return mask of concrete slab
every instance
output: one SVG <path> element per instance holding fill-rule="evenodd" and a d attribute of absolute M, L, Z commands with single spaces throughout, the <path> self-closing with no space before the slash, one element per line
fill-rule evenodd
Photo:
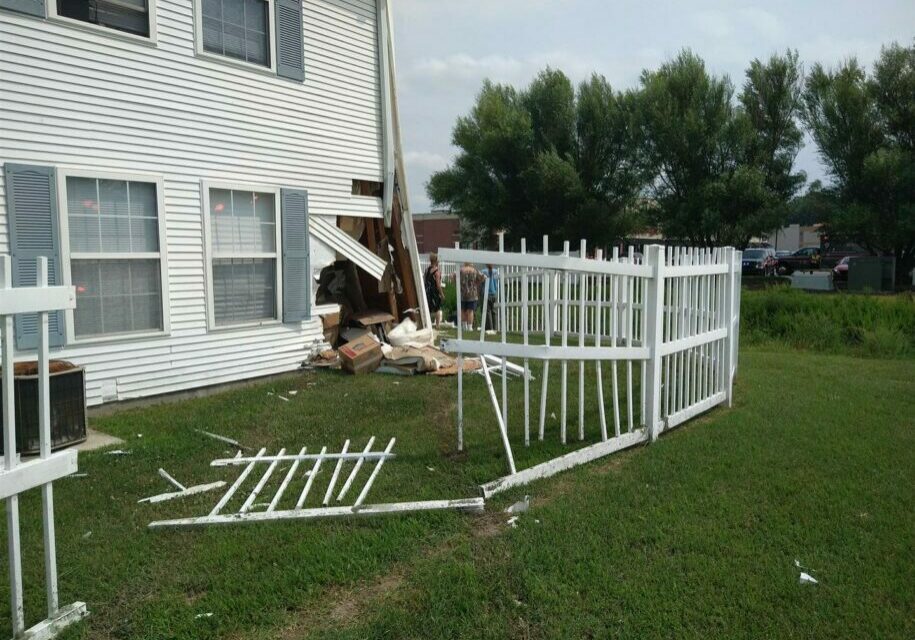
<path fill-rule="evenodd" d="M 95 430 L 91 428 L 87 428 L 87 437 L 86 441 L 76 446 L 77 451 L 91 451 L 110 446 L 123 444 L 124 440 Z"/>
<path fill-rule="evenodd" d="M 815 271 L 810 273 L 796 272 L 790 276 L 792 287 L 810 291 L 830 291 L 834 290 L 831 271 Z"/>

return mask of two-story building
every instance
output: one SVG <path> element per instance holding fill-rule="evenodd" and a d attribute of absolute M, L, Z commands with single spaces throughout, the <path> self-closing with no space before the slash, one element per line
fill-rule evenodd
<path fill-rule="evenodd" d="M 76 286 L 77 309 L 51 317 L 53 355 L 86 367 L 88 404 L 150 396 L 298 369 L 323 337 L 314 299 L 314 274 L 337 257 L 347 257 L 376 279 L 389 281 L 392 270 L 403 287 L 388 296 L 395 316 L 420 307 L 420 324 L 429 324 L 400 156 L 390 9 L 387 0 L 0 0 L 0 252 L 12 255 L 14 287 L 35 284 L 35 257 L 47 255 L 53 283 Z M 17 349 L 35 346 L 35 318 L 16 320 Z"/>

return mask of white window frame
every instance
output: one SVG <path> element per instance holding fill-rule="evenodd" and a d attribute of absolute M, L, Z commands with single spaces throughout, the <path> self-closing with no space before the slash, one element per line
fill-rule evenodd
<path fill-rule="evenodd" d="M 275 185 L 240 182 L 229 182 L 201 180 L 202 217 L 204 230 L 207 318 L 209 331 L 222 331 L 250 327 L 255 327 L 281 324 L 283 316 L 282 229 L 281 206 L 281 188 Z M 210 212 L 210 189 L 247 191 L 274 194 L 275 228 L 275 250 L 272 254 L 268 252 L 220 253 L 213 251 Z M 276 263 L 275 276 L 276 313 L 274 318 L 254 321 L 217 325 L 215 315 L 215 304 L 213 274 L 213 259 L 274 259 Z"/>
<path fill-rule="evenodd" d="M 266 66 L 214 53 L 209 52 L 204 49 L 202 19 L 203 19 L 202 0 L 193 0 L 195 44 L 195 50 L 197 57 L 230 65 L 274 76 L 277 72 L 274 0 L 265 0 L 267 7 L 268 50 L 270 65 Z"/>
<path fill-rule="evenodd" d="M 83 21 L 58 14 L 57 5 L 57 0 L 46 0 L 47 17 L 51 20 L 69 26 L 95 33 L 103 33 L 109 36 L 149 46 L 156 46 L 158 37 L 157 20 L 157 0 L 148 0 L 149 37 L 145 37 L 116 29 Z"/>
<path fill-rule="evenodd" d="M 66 310 L 66 345 L 74 345 L 107 342 L 120 342 L 146 338 L 170 336 L 170 299 L 168 285 L 168 257 L 164 197 L 164 177 L 156 174 L 132 173 L 128 174 L 81 168 L 57 167 L 57 184 L 60 240 L 63 283 L 68 286 L 73 286 L 71 263 L 71 259 L 100 260 L 148 259 L 158 259 L 160 263 L 160 293 L 162 309 L 162 330 L 129 332 L 87 337 L 77 337 L 75 331 L 74 310 Z M 69 217 L 67 191 L 67 181 L 68 177 L 107 180 L 121 180 L 156 184 L 157 214 L 159 241 L 159 252 L 145 252 L 127 253 L 123 252 L 89 253 L 71 252 L 69 233 Z"/>

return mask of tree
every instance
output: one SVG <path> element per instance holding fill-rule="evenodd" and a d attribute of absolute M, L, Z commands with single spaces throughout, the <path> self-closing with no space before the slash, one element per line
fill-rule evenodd
<path fill-rule="evenodd" d="M 908 272 L 915 263 L 915 46 L 905 47 L 895 44 L 883 49 L 870 78 L 853 57 L 832 71 L 819 64 L 813 66 L 804 93 L 804 118 L 833 182 L 827 193 L 832 200 L 832 214 L 826 223 L 830 239 L 851 240 L 875 253 L 895 255 L 899 277 Z"/>
<path fill-rule="evenodd" d="M 633 206 L 644 182 L 644 171 L 638 160 L 640 150 L 633 138 L 633 96 L 614 93 L 606 79 L 595 75 L 576 89 L 563 73 L 549 69 L 540 73 L 525 92 L 486 81 L 470 114 L 458 120 L 453 133 L 453 143 L 461 150 L 453 165 L 433 176 L 426 188 L 434 204 L 448 206 L 470 225 L 488 232 L 506 230 L 511 238 L 527 237 L 535 247 L 543 233 L 571 240 L 586 238 L 597 247 L 626 236 L 636 225 Z"/>
<path fill-rule="evenodd" d="M 752 237 L 776 229 L 788 214 L 787 203 L 805 180 L 804 174 L 791 171 L 803 138 L 797 124 L 800 107 L 801 75 L 797 54 L 792 51 L 764 62 L 753 60 L 737 105 L 734 101 L 734 88 L 729 78 L 710 76 L 701 58 L 686 50 L 656 70 L 642 73 L 638 112 L 645 152 L 655 177 L 651 190 L 656 203 L 654 221 L 666 237 L 703 245 L 716 244 L 746 245 Z"/>

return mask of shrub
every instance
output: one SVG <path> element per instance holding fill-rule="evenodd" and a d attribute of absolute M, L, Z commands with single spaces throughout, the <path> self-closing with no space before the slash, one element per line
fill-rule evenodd
<path fill-rule="evenodd" d="M 780 286 L 754 291 L 744 290 L 742 294 L 741 320 L 743 341 L 748 344 L 777 343 L 789 345 L 796 348 L 829 351 L 851 351 L 857 354 L 878 357 L 915 355 L 915 298 L 910 294 L 891 296 L 876 296 L 845 294 L 815 294 Z"/>

